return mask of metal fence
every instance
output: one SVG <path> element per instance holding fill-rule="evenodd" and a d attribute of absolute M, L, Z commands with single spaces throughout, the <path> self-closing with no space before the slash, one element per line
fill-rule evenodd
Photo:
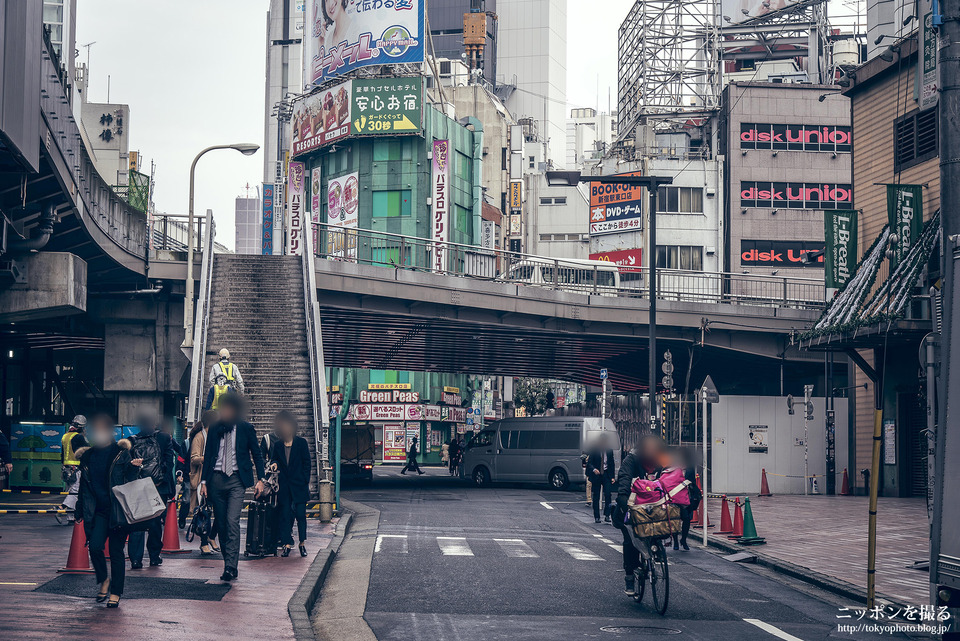
<path fill-rule="evenodd" d="M 591 261 L 547 257 L 406 236 L 370 230 L 352 229 L 316 222 L 318 228 L 316 254 L 318 258 L 493 281 L 513 283 L 525 286 L 605 296 L 644 298 L 648 296 L 649 272 L 648 267 L 625 267 Z M 818 279 L 681 270 L 657 268 L 657 300 L 666 300 L 807 309 L 821 309 L 824 305 L 824 282 Z"/>

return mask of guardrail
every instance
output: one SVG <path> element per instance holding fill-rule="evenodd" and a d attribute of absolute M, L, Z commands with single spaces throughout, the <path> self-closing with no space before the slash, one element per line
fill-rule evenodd
<path fill-rule="evenodd" d="M 606 266 L 597 262 L 548 257 L 432 240 L 370 230 L 354 229 L 317 222 L 318 229 L 316 254 L 318 258 L 493 281 L 508 282 L 527 286 L 597 295 L 636 298 L 647 298 L 649 289 L 649 268 L 640 266 Z M 824 305 L 824 282 L 818 279 L 722 272 L 708 272 L 657 268 L 657 300 L 664 300 L 821 310 Z"/>
<path fill-rule="evenodd" d="M 203 247 L 201 265 L 199 276 L 200 287 L 195 312 L 194 332 L 191 362 L 191 379 L 187 413 L 188 425 L 192 426 L 200 417 L 204 387 L 206 364 L 207 331 L 209 326 L 214 254 L 213 248 L 215 241 L 216 228 L 213 218 L 212 210 L 208 209 L 205 220 L 208 232 L 203 240 Z"/>
<path fill-rule="evenodd" d="M 304 254 L 301 258 L 301 262 L 304 290 L 304 306 L 306 325 L 306 333 L 311 373 L 311 390 L 316 451 L 316 482 L 330 479 L 326 472 L 331 468 L 329 446 L 329 427 L 330 419 L 327 398 L 327 387 L 323 354 L 321 323 L 317 293 L 315 263 L 315 252 L 313 246 L 313 233 L 305 233 L 303 237 Z M 319 491 L 319 486 L 312 483 L 311 491 Z"/>

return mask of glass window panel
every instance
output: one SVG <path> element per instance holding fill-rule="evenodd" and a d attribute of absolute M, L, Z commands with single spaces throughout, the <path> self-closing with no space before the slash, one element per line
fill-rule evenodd
<path fill-rule="evenodd" d="M 388 194 L 391 192 L 383 191 L 373 191 L 372 198 L 373 217 L 386 217 L 389 215 L 388 210 Z"/>
<path fill-rule="evenodd" d="M 695 213 L 703 213 L 703 188 L 696 188 L 692 190 L 691 211 Z"/>
<path fill-rule="evenodd" d="M 702 271 L 703 249 L 702 247 L 694 247 L 693 249 L 691 265 L 691 269 L 697 271 Z"/>
<path fill-rule="evenodd" d="M 679 246 L 668 246 L 668 252 L 667 267 L 671 269 L 677 269 L 679 262 L 678 256 L 679 250 Z"/>
<path fill-rule="evenodd" d="M 679 191 L 680 200 L 679 201 L 679 211 L 684 213 L 693 211 L 691 208 L 691 188 L 680 188 Z"/>
<path fill-rule="evenodd" d="M 676 188 L 672 188 L 668 190 L 668 206 L 666 211 L 671 212 L 679 212 L 679 190 Z"/>

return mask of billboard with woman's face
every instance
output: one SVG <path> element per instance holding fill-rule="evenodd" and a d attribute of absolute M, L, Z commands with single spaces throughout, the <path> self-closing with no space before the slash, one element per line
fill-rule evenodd
<path fill-rule="evenodd" d="M 305 84 L 320 84 L 358 68 L 371 65 L 410 63 L 422 63 L 424 59 L 424 15 L 423 0 L 309 0 L 304 38 Z"/>

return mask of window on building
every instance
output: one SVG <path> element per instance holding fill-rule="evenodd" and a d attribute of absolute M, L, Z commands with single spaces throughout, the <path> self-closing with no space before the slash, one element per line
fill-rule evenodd
<path fill-rule="evenodd" d="M 553 203 L 553 198 L 547 197 L 541 197 L 540 200 L 540 205 L 552 205 Z"/>
<path fill-rule="evenodd" d="M 657 213 L 703 213 L 703 189 L 695 187 L 682 187 L 667 186 L 658 188 L 657 203 Z"/>
<path fill-rule="evenodd" d="M 553 204 L 557 205 L 561 205 L 566 204 L 567 200 L 566 197 L 555 197 L 553 203 Z"/>
<path fill-rule="evenodd" d="M 372 213 L 374 218 L 384 218 L 406 216 L 411 215 L 411 190 L 387 190 L 385 191 L 376 191 L 372 192 L 373 197 L 372 202 Z"/>
<path fill-rule="evenodd" d="M 930 109 L 923 111 L 917 111 L 897 119 L 894 124 L 894 155 L 895 171 L 901 171 L 937 156 L 938 152 L 938 109 Z"/>
<path fill-rule="evenodd" d="M 535 168 L 535 160 L 536 160 L 535 156 L 529 156 L 528 159 L 528 165 L 531 169 Z"/>
<path fill-rule="evenodd" d="M 396 384 L 409 383 L 410 372 L 406 371 L 390 370 L 370 370 L 370 384 Z"/>
<path fill-rule="evenodd" d="M 673 245 L 665 246 L 657 245 L 657 268 L 689 270 L 696 271 L 702 271 L 703 251 L 703 247 L 699 246 L 679 246 Z"/>
<path fill-rule="evenodd" d="M 501 156 L 501 169 L 505 171 L 508 170 L 508 156 L 509 156 L 507 148 L 503 146 Z"/>
<path fill-rule="evenodd" d="M 410 153 L 409 142 L 402 140 L 374 140 L 373 161 L 393 161 L 410 159 Z"/>
<path fill-rule="evenodd" d="M 470 233 L 471 229 L 470 223 L 472 210 L 456 205 L 455 204 L 454 209 L 456 218 L 455 219 L 456 229 L 462 233 L 466 234 Z"/>
<path fill-rule="evenodd" d="M 456 175 L 472 184 L 473 180 L 473 162 L 471 157 L 457 151 L 456 156 Z"/>

